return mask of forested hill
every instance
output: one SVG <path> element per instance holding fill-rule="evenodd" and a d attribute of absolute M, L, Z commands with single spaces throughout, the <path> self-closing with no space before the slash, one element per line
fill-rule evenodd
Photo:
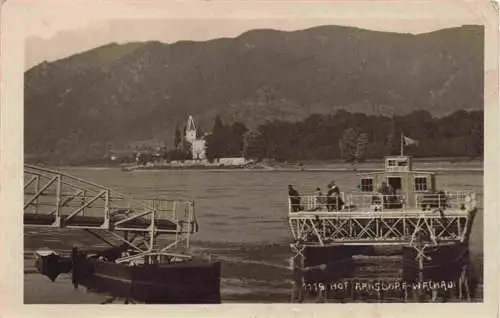
<path fill-rule="evenodd" d="M 340 111 L 334 115 L 313 115 L 302 121 L 293 123 L 280 121 L 269 122 L 261 126 L 248 143 L 246 155 L 253 158 L 270 158 L 282 161 L 343 159 L 347 161 L 362 161 L 369 158 L 382 158 L 387 155 L 400 154 L 402 134 L 416 142 L 404 147 L 405 153 L 417 157 L 460 157 L 479 158 L 483 156 L 484 133 L 483 116 L 483 111 L 458 111 L 450 115 L 439 118 L 433 118 L 427 111 L 417 111 L 407 115 L 391 118 L 380 116 L 368 116 L 364 114 L 351 114 L 344 111 Z M 226 134 L 226 138 L 231 138 L 230 134 Z"/>
<path fill-rule="evenodd" d="M 182 126 L 189 114 L 193 115 L 203 130 L 210 131 L 215 116 L 220 113 L 224 121 L 238 121 L 253 129 L 267 120 L 301 121 L 312 114 L 332 114 L 340 109 L 368 114 L 404 115 L 416 110 L 425 110 L 438 117 L 460 110 L 481 110 L 483 106 L 483 55 L 484 31 L 482 26 L 466 26 L 417 35 L 376 32 L 347 27 L 323 26 L 295 32 L 268 30 L 249 31 L 234 39 L 226 38 L 203 42 L 183 41 L 171 44 L 155 42 L 122 44 L 111 44 L 58 61 L 40 64 L 25 73 L 25 152 L 31 157 L 65 164 L 102 155 L 108 148 L 123 148 L 136 141 L 157 139 L 172 145 L 175 126 Z"/>

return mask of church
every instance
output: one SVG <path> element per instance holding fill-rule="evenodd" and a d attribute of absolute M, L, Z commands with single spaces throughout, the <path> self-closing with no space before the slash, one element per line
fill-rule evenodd
<path fill-rule="evenodd" d="M 206 141 L 202 138 L 197 138 L 197 129 L 193 118 L 190 114 L 185 131 L 185 140 L 191 145 L 192 159 L 195 160 L 206 160 Z"/>

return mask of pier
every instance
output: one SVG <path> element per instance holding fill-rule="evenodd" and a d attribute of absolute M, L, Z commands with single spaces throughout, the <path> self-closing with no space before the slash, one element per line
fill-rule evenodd
<path fill-rule="evenodd" d="M 62 256 L 56 251 L 39 250 L 35 252 L 36 259 L 35 266 L 40 273 L 54 282 L 59 274 L 71 272 L 72 283 L 76 289 L 80 284 L 94 290 L 108 293 L 125 299 L 125 303 L 137 301 L 144 303 L 220 303 L 220 263 L 189 255 L 190 236 L 199 229 L 195 214 L 193 201 L 156 199 L 140 200 L 126 196 L 111 189 L 85 180 L 56 171 L 25 164 L 24 179 L 24 227 L 55 228 L 86 231 L 111 247 L 106 249 L 97 249 L 91 246 L 80 249 L 74 246 L 70 256 Z"/>
<path fill-rule="evenodd" d="M 470 191 L 451 191 L 437 190 L 435 176 L 432 172 L 415 171 L 411 169 L 411 158 L 406 156 L 387 157 L 385 170 L 381 172 L 364 173 L 359 175 L 360 181 L 359 191 L 348 193 L 340 192 L 330 197 L 308 196 L 289 197 L 288 220 L 292 241 L 290 245 L 293 254 L 291 267 L 302 273 L 302 284 L 321 282 L 322 273 L 330 279 L 341 280 L 342 276 L 348 276 L 349 265 L 344 266 L 332 265 L 330 270 L 324 270 L 331 264 L 345 263 L 361 249 L 398 248 L 402 251 L 404 284 L 423 284 L 428 278 L 434 281 L 447 280 L 458 280 L 457 285 L 467 284 L 468 262 L 468 242 L 477 208 L 476 194 Z M 465 297 L 470 300 L 470 293 L 466 290 Z M 376 188 L 377 183 L 383 186 Z"/>
<path fill-rule="evenodd" d="M 171 252 L 171 250 L 181 248 L 188 248 L 191 235 L 198 231 L 193 201 L 153 199 L 149 200 L 138 200 L 117 192 L 107 187 L 56 171 L 36 166 L 24 164 L 24 227 L 55 228 L 62 228 L 83 230 L 112 245 L 99 234 L 104 232 L 110 235 L 137 253 L 133 255 L 117 259 L 116 263 L 128 263 L 138 259 L 142 259 L 147 262 L 188 258 L 191 256 Z M 158 240 L 161 235 L 163 240 Z"/>

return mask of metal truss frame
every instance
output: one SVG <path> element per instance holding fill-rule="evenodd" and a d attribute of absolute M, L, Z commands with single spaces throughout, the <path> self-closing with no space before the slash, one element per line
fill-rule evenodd
<path fill-rule="evenodd" d="M 188 248 L 191 235 L 198 230 L 193 201 L 156 199 L 152 200 L 137 200 L 100 185 L 56 171 L 36 166 L 24 164 L 24 205 L 25 227 L 39 227 L 81 229 L 91 233 L 111 245 L 98 234 L 97 230 L 105 231 L 114 238 L 130 247 L 137 254 L 119 259 L 118 262 L 126 262 L 139 258 L 150 257 L 183 259 L 189 256 L 181 254 L 168 252 L 174 248 L 181 247 Z M 159 240 L 160 235 L 168 236 L 168 243 Z M 43 222 L 33 220 L 43 219 Z M 134 234 L 131 239 L 128 234 Z"/>
<path fill-rule="evenodd" d="M 381 244 L 395 244 L 404 245 L 409 244 L 411 238 L 418 233 L 422 233 L 435 241 L 442 241 L 459 240 L 463 238 L 469 215 L 465 213 L 449 214 L 443 218 L 439 214 L 431 213 L 399 214 L 379 212 L 375 213 L 355 214 L 346 212 L 309 213 L 290 213 L 289 220 L 289 225 L 295 241 L 311 243 L 321 246 L 340 244 L 376 245 Z"/>

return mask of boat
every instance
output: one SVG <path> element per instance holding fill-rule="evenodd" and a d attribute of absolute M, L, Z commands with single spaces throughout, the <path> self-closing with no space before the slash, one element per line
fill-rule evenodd
<path fill-rule="evenodd" d="M 198 304 L 220 303 L 220 262 L 212 262 L 202 259 L 195 259 L 179 255 L 169 254 L 167 259 L 157 260 L 150 257 L 159 255 L 150 255 L 145 259 L 141 257 L 133 262 L 116 262 L 119 255 L 135 256 L 125 245 L 97 251 L 72 249 L 71 256 L 61 256 L 55 251 L 46 250 L 36 251 L 36 267 L 40 273 L 46 276 L 53 282 L 61 273 L 71 273 L 72 282 L 76 289 L 80 285 L 97 292 L 108 293 L 132 301 L 153 304 Z"/>
<path fill-rule="evenodd" d="M 193 200 L 153 199 L 134 199 L 103 186 L 53 170 L 25 164 L 26 181 L 25 186 L 24 226 L 39 228 L 64 228 L 75 231 L 83 231 L 97 238 L 110 247 L 97 249 L 92 246 L 81 248 L 73 247 L 70 253 L 66 251 L 57 251 L 46 248 L 35 251 L 35 266 L 39 273 L 47 277 L 54 282 L 59 275 L 70 274 L 75 289 L 81 285 L 87 288 L 117 295 L 131 301 L 166 304 L 173 303 L 220 303 L 220 280 L 221 264 L 190 253 L 190 236 L 199 231 Z"/>

